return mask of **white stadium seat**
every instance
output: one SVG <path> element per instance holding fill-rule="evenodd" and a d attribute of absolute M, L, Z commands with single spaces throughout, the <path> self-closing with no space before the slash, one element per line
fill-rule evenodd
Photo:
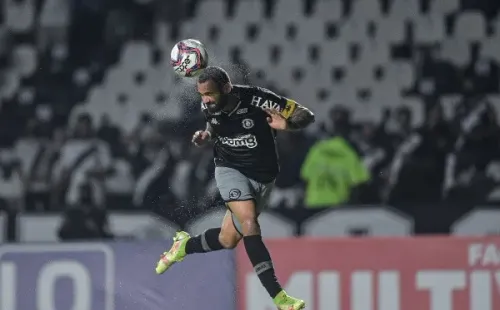
<path fill-rule="evenodd" d="M 263 20 L 263 13 L 264 11 L 263 2 L 259 0 L 255 1 L 256 0 L 242 0 L 237 2 L 236 7 L 234 19 L 242 23 L 261 23 Z"/>
<path fill-rule="evenodd" d="M 274 17 L 273 15 L 275 21 L 279 21 L 280 23 L 295 22 L 299 23 L 305 18 L 303 12 L 303 6 L 304 0 L 276 0 L 274 4 Z"/>
<path fill-rule="evenodd" d="M 145 42 L 134 41 L 136 42 L 131 42 L 126 45 L 121 56 L 121 60 L 125 67 L 131 71 L 144 69 L 148 68 L 151 64 L 152 53 L 151 46 Z"/>
<path fill-rule="evenodd" d="M 419 16 L 420 12 L 419 1 L 409 0 L 398 0 L 393 2 L 392 0 L 389 12 L 389 19 L 393 20 L 406 21 L 410 21 Z"/>
<path fill-rule="evenodd" d="M 17 72 L 20 76 L 25 77 L 32 75 L 37 68 L 37 53 L 36 49 L 29 45 L 21 45 L 16 47 L 13 51 L 13 61 Z"/>
<path fill-rule="evenodd" d="M 415 28 L 415 40 L 420 43 L 425 44 L 431 44 L 439 42 L 445 38 L 445 25 L 443 17 L 435 15 L 429 14 L 421 15 L 416 18 L 413 24 Z"/>
<path fill-rule="evenodd" d="M 220 0 L 210 0 L 208 1 L 201 1 L 197 4 L 196 9 L 196 18 L 198 19 L 205 20 L 205 18 L 208 20 L 224 20 L 226 11 L 226 4 L 225 6 L 226 1 Z"/>
<path fill-rule="evenodd" d="M 321 20 L 338 22 L 342 19 L 343 5 L 342 0 L 316 0 L 314 8 L 314 16 Z"/>
<path fill-rule="evenodd" d="M 469 62 L 470 58 L 470 45 L 468 42 L 455 38 L 450 38 L 444 40 L 440 42 L 442 57 L 442 59 L 446 60 L 457 66 L 465 66 Z"/>
<path fill-rule="evenodd" d="M 362 22 L 370 20 L 376 20 L 380 19 L 382 15 L 381 8 L 379 0 L 364 1 L 362 0 L 361 1 L 357 0 L 352 2 L 352 13 L 350 18 L 358 20 Z"/>
<path fill-rule="evenodd" d="M 450 14 L 458 11 L 459 9 L 460 4 L 460 0 L 448 0 L 444 1 L 440 0 L 433 0 L 431 1 L 430 2 L 430 12 L 438 16 L 442 16 Z"/>
<path fill-rule="evenodd" d="M 460 11 L 460 0 L 430 1 L 430 10 L 422 11 L 418 1 L 406 0 L 390 1 L 387 15 L 383 13 L 380 1 L 354 1 L 347 12 L 342 0 L 314 0 L 309 16 L 304 14 L 305 0 L 279 0 L 274 4 L 271 18 L 264 17 L 264 1 L 236 0 L 232 18 L 226 18 L 226 2 L 221 0 L 205 0 L 198 4 L 195 17 L 181 22 L 177 39 L 188 37 L 198 39 L 205 43 L 208 49 L 211 63 L 229 68 L 231 51 L 235 48 L 240 49 L 242 59 L 249 65 L 252 76 L 260 71 L 264 73 L 263 80 L 276 86 L 278 90 L 286 91 L 289 96 L 307 104 L 313 109 L 321 112 L 320 118 L 327 118 L 327 112 L 335 103 L 351 107 L 355 120 L 378 120 L 384 107 L 394 107 L 408 103 L 418 124 L 423 120 L 422 104 L 420 98 L 403 96 L 403 91 L 410 91 L 415 86 L 425 94 L 431 94 L 437 90 L 433 78 L 418 78 L 418 64 L 408 59 L 395 59 L 393 54 L 394 48 L 407 42 L 408 29 L 412 29 L 414 42 L 418 46 L 438 46 L 441 59 L 461 68 L 469 63 L 471 52 L 471 43 L 480 42 L 479 57 L 500 63 L 500 23 L 498 18 L 492 21 L 493 36 L 486 37 L 486 17 L 478 11 Z M 121 116 L 115 118 L 131 119 L 130 115 L 139 111 L 151 111 L 158 117 L 178 119 L 182 111 L 176 83 L 169 63 L 170 49 L 175 39 L 170 37 L 171 25 L 158 21 L 154 46 L 161 48 L 164 60 L 158 64 L 152 64 L 152 45 L 146 42 L 136 41 L 129 42 L 124 49 L 119 62 L 106 73 L 103 84 L 91 91 L 85 104 L 96 109 L 98 115 L 116 113 Z M 37 67 L 33 48 L 22 46 L 14 50 L 19 65 L 7 84 L 3 86 L 3 92 L 14 93 L 19 85 L 19 76 L 29 75 Z M 456 13 L 451 35 L 446 34 L 446 17 Z M 253 41 L 248 41 L 247 34 L 249 25 L 255 26 L 257 35 Z M 139 71 L 146 76 L 143 86 L 137 84 L 134 78 Z M 120 94 L 128 94 L 129 104 L 118 104 L 117 99 Z M 213 26 L 220 31 L 218 38 L 212 40 L 208 37 Z M 271 50 L 276 47 L 281 51 L 276 63 L 273 62 Z M 326 101 L 319 100 L 318 93 L 323 90 L 331 94 Z M 311 62 L 311 51 L 313 47 L 317 48 L 317 62 Z M 159 94 L 166 95 L 164 105 L 155 103 Z M 290 26 L 295 27 L 296 35 L 291 39 L 287 35 Z M 303 75 L 299 82 L 294 77 L 295 69 L 300 69 Z M 343 78 L 334 80 L 333 70 L 344 73 Z M 351 54 L 353 45 L 358 47 L 358 57 L 354 59 Z M 361 89 L 371 93 L 365 100 L 359 96 Z M 373 71 L 380 67 L 383 73 L 377 79 Z M 370 37 L 368 31 L 369 25 L 375 28 L 374 36 Z"/>
<path fill-rule="evenodd" d="M 463 40 L 468 41 L 474 41 L 478 42 L 486 37 L 486 21 L 484 17 L 481 12 L 471 11 L 467 11 L 458 15 L 455 23 L 454 36 Z"/>

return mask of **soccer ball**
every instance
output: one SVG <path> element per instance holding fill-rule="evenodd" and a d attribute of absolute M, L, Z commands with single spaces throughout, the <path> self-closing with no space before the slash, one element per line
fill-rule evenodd
<path fill-rule="evenodd" d="M 208 54 L 204 44 L 197 40 L 193 39 L 185 39 L 175 44 L 171 51 L 171 64 L 176 74 L 182 77 L 194 77 L 200 74 L 208 65 Z"/>

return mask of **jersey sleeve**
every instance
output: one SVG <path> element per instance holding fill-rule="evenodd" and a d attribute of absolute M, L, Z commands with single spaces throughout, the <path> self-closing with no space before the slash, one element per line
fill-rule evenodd
<path fill-rule="evenodd" d="M 259 88 L 263 94 L 264 100 L 268 100 L 277 104 L 279 107 L 281 115 L 286 119 L 288 119 L 293 113 L 297 107 L 297 102 L 293 100 L 277 94 L 267 89 L 263 88 Z"/>

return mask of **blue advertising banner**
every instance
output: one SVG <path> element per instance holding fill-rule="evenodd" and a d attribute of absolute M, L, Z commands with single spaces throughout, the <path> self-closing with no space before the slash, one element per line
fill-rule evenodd
<path fill-rule="evenodd" d="M 235 278 L 233 252 L 227 251 L 194 255 L 188 257 L 161 276 L 156 275 L 154 269 L 159 256 L 171 244 L 154 242 L 142 243 L 96 243 L 9 245 L 0 246 L 0 310 L 18 310 L 22 309 L 55 310 L 158 310 L 172 309 L 196 310 L 205 308 L 227 310 L 235 310 Z"/>

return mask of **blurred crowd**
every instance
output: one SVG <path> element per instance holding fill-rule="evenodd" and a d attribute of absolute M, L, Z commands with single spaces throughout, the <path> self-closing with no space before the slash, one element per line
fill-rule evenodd
<path fill-rule="evenodd" d="M 92 206 L 98 209 L 151 210 L 180 222 L 221 204 L 214 182 L 212 152 L 210 148 L 196 148 L 189 143 L 193 131 L 204 127 L 196 96 L 182 103 L 182 119 L 166 120 L 147 113 L 137 116 L 135 128 L 128 133 L 113 124 L 106 115 L 99 119 L 82 112 L 70 123 L 69 116 L 76 102 L 85 97 L 90 87 L 100 82 L 107 69 L 116 59 L 123 42 L 133 39 L 152 40 L 154 20 L 162 19 L 174 24 L 188 14 L 197 1 L 27 0 L 3 0 L 0 62 L 3 74 L 2 100 L 0 104 L 0 208 L 33 212 L 64 210 L 69 206 Z M 469 202 L 474 204 L 494 201 L 500 197 L 500 129 L 497 118 L 499 112 L 487 95 L 498 92 L 498 64 L 488 63 L 488 80 L 474 73 L 472 64 L 468 71 L 435 61 L 431 48 L 420 53 L 418 64 L 424 78 L 432 75 L 438 83 L 433 86 L 442 93 L 453 93 L 459 96 L 451 110 L 444 106 L 439 95 L 425 91 L 424 121 L 414 128 L 413 109 L 404 105 L 387 108 L 372 121 L 353 120 L 349 105 L 333 104 L 326 121 L 313 129 L 303 132 L 283 132 L 278 135 L 281 171 L 271 201 L 271 207 L 278 209 L 332 207 L 349 204 L 437 204 L 445 202 Z M 36 44 L 39 65 L 30 75 L 22 77 L 15 86 L 10 85 L 8 71 L 14 61 L 9 49 L 24 43 Z M 292 97 L 290 93 L 280 91 L 279 85 L 263 83 L 251 75 L 241 79 Z M 22 24 L 16 15 L 33 14 L 30 24 Z"/>
<path fill-rule="evenodd" d="M 315 134 L 304 132 L 283 132 L 278 135 L 281 171 L 276 183 L 277 188 L 272 197 L 272 207 L 325 207 L 344 204 L 435 204 L 446 200 L 467 201 L 481 203 L 495 199 L 499 178 L 499 128 L 494 110 L 483 97 L 463 99 L 453 119 L 447 120 L 439 104 L 430 109 L 421 127 L 411 128 L 411 113 L 404 106 L 394 111 L 386 111 L 381 123 L 352 123 L 348 108 L 336 107 L 330 113 L 331 122 Z M 93 120 L 89 115 L 80 114 L 74 127 L 53 128 L 50 123 L 33 118 L 28 122 L 22 135 L 10 144 L 3 144 L 0 155 L 2 170 L 0 196 L 3 201 L 28 211 L 56 210 L 69 205 L 88 204 L 116 209 L 147 208 L 177 216 L 190 216 L 189 212 L 202 211 L 218 200 L 213 179 L 212 148 L 196 148 L 189 143 L 192 131 L 203 127 L 203 121 L 195 117 L 189 122 L 172 123 L 158 121 L 146 114 L 141 116 L 137 128 L 130 134 L 124 135 L 119 128 L 108 123 L 107 119 Z M 316 191 L 324 191 L 319 200 L 314 197 Z M 340 140 L 346 143 L 333 143 Z"/>

